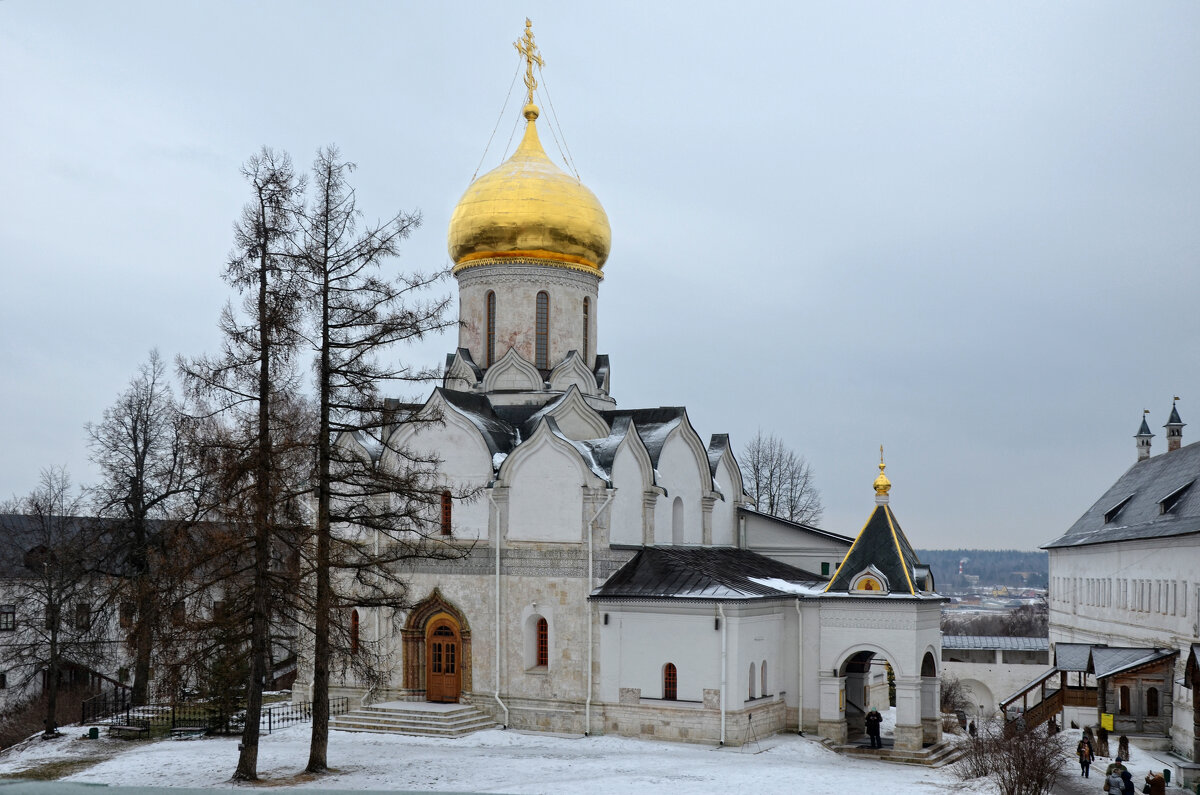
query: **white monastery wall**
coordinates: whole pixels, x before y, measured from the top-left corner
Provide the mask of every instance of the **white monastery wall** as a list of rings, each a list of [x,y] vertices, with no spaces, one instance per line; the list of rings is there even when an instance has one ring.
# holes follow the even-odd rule
[[[584,481],[578,456],[573,450],[567,450],[546,440],[530,452],[521,451],[522,458],[507,476],[510,480],[507,537],[514,541],[577,542],[582,540],[583,512],[582,488]]]
[[[1117,646],[1156,646],[1180,650],[1172,692],[1172,740],[1175,747],[1189,749],[1194,745],[1192,691],[1182,685],[1190,645],[1200,636],[1200,538],[1194,535],[1170,539],[1152,539],[1049,550],[1050,591],[1048,596],[1050,643],[1101,643]]]
[[[464,427],[466,421],[447,407],[444,411],[445,422],[440,425],[406,425],[397,435],[397,444],[410,448],[423,454],[437,455],[442,459],[439,468],[443,482],[455,493],[483,488],[491,479],[493,473],[489,451],[474,427]],[[486,539],[490,509],[484,494],[477,493],[468,499],[454,498],[452,510],[452,529],[454,537],[465,539]],[[431,506],[431,521],[437,522],[440,506]],[[385,448],[384,462],[395,455]],[[415,432],[406,429],[415,428]]]
[[[736,512],[737,489],[736,485],[737,481],[736,476],[730,473],[726,463],[723,459],[717,466],[715,487],[721,494],[724,499],[716,499],[712,509],[712,544],[719,546],[736,546],[737,517]]]
[[[612,482],[615,492],[610,508],[611,513],[610,530],[610,544],[620,544],[641,545],[643,541],[644,477],[641,467],[635,455],[628,445],[623,444],[615,455],[612,472]]]
[[[742,513],[745,522],[746,548],[808,571],[819,574],[823,573],[822,564],[826,564],[827,574],[831,577],[849,548],[850,541],[840,541],[835,538],[828,538],[794,528],[783,522],[752,513]]]
[[[683,437],[684,430],[680,428],[671,433],[661,451],[657,468],[660,475],[658,484],[666,489],[668,496],[658,498],[655,511],[655,543],[659,545],[673,544],[675,501],[677,497],[682,510],[682,540],[676,543],[701,544],[703,535],[703,520],[701,498],[701,487],[702,479],[695,453]]]

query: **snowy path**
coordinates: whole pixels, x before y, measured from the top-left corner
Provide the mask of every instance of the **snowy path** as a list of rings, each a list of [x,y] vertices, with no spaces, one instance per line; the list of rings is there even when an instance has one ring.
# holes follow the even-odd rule
[[[328,758],[338,772],[315,780],[297,777],[307,758],[309,726],[296,726],[263,738],[260,750],[260,774],[283,784],[344,789],[403,789],[522,793],[558,792],[640,794],[732,792],[838,795],[853,791],[901,793],[990,793],[992,788],[979,781],[963,785],[950,772],[839,757],[813,740],[780,734],[762,741],[760,751],[605,737],[577,739],[494,730],[449,740],[332,731]],[[123,742],[118,754],[64,780],[163,787],[226,786],[237,757],[237,738],[209,738],[189,741]],[[0,773],[11,773],[34,766],[39,760],[96,757],[100,742],[107,753],[114,742],[66,738],[50,743],[34,743],[21,751],[0,756]]]

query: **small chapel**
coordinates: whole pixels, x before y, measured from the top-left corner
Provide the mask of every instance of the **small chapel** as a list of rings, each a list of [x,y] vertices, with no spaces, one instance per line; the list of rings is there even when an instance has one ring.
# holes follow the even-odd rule
[[[867,710],[889,708],[888,667],[894,684],[895,748],[916,750],[939,741],[940,605],[931,571],[920,563],[889,504],[891,486],[881,454],[869,516],[856,538],[769,516],[751,509],[730,440],[726,434],[700,435],[682,406],[629,408],[616,400],[609,356],[601,352],[601,294],[612,239],[608,218],[595,194],[549,159],[539,139],[536,66],[542,65],[528,20],[518,47],[525,64],[524,134],[512,157],[470,184],[454,211],[447,231],[460,317],[457,348],[447,356],[442,382],[415,411],[440,418],[436,423],[398,423],[394,447],[437,452],[445,485],[436,522],[443,540],[464,550],[460,559],[415,561],[407,574],[414,607],[402,616],[363,606],[344,618],[356,638],[384,649],[392,664],[389,682],[367,686],[347,671],[331,690],[356,705],[419,703],[467,705],[503,727],[589,735],[608,734],[736,745],[782,730],[813,732],[841,744],[863,733]],[[348,435],[337,443],[360,447],[363,456],[387,456],[389,447]],[[302,666],[294,698],[305,699],[312,671]]]

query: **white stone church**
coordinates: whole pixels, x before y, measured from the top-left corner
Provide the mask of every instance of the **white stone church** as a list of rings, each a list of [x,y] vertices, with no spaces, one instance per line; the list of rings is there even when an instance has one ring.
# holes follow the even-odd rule
[[[610,247],[608,216],[592,192],[549,160],[539,141],[531,60],[523,141],[508,160],[470,185],[453,214],[448,234],[459,298],[460,328],[457,350],[447,358],[444,381],[421,410],[438,414],[442,423],[399,425],[396,446],[437,452],[446,486],[440,519],[444,540],[470,549],[462,560],[417,563],[409,576],[416,607],[399,619],[362,607],[346,619],[353,632],[389,651],[395,667],[389,686],[367,689],[348,677],[335,691],[357,704],[422,701],[468,703],[504,726],[571,733],[616,734],[731,744],[785,729],[815,732],[841,742],[860,733],[868,707],[887,708],[883,660],[894,672],[897,712],[896,749],[916,749],[939,740],[940,607],[930,571],[920,564],[888,504],[889,484],[881,462],[874,508],[857,539],[763,515],[748,508],[738,465],[727,435],[700,436],[682,407],[623,408],[613,396],[609,356],[600,353],[600,287]],[[305,698],[303,667],[296,698]]]

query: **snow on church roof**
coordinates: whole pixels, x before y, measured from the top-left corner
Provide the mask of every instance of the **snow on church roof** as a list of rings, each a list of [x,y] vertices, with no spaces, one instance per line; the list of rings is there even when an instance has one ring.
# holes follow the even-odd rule
[[[611,471],[616,451],[632,426],[641,439],[655,468],[668,436],[685,420],[684,407],[667,407],[602,411],[596,412],[611,429],[605,437],[581,441],[570,439],[560,431],[550,414],[563,398],[542,406],[518,405],[493,405],[486,395],[458,391],[438,386],[436,391],[455,410],[467,419],[478,429],[489,449],[495,469],[525,439],[529,438],[542,420],[551,422],[553,432],[574,447],[592,472],[606,481],[611,481]]]
[[[742,600],[796,596],[818,596],[826,578],[748,550],[723,547],[697,547],[665,546],[641,548],[634,557],[591,594],[591,599],[639,599]]]

